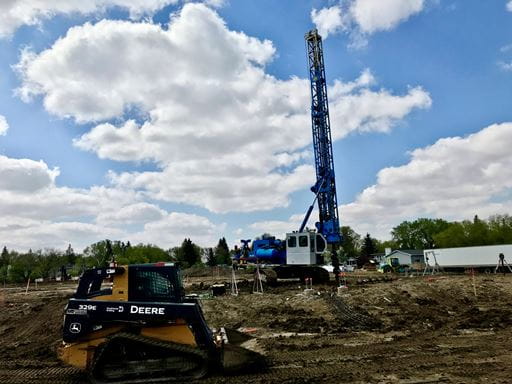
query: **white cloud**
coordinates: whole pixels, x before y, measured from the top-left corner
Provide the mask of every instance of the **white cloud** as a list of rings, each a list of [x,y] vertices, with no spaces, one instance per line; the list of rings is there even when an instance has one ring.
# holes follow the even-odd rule
[[[512,12],[512,1],[509,1],[506,6],[508,11]]]
[[[228,30],[224,22],[215,12],[201,4],[187,4],[179,14],[172,17],[168,30],[152,24],[117,21],[105,21],[73,28],[49,49],[38,54],[25,51],[18,66],[23,83],[18,92],[25,98],[42,95],[47,110],[60,117],[72,117],[81,123],[122,117],[135,106],[143,122],[129,120],[119,124],[102,122],[73,142],[77,147],[97,153],[100,158],[122,161],[154,161],[160,169],[153,172],[111,174],[111,180],[117,187],[137,190],[154,199],[198,205],[215,212],[259,210],[287,206],[290,193],[312,185],[314,178],[310,148],[309,81],[297,78],[279,80],[265,73],[265,64],[272,60],[275,50],[271,42]],[[354,131],[389,131],[394,124],[416,108],[427,108],[431,102],[428,94],[420,88],[412,88],[402,97],[385,90],[371,90],[376,81],[370,71],[366,69],[357,80],[345,83],[337,81],[330,87],[333,137],[340,138]]]
[[[256,222],[250,225],[249,224],[249,228],[257,232],[259,235],[265,233],[269,233],[279,238],[284,239],[287,233],[294,231],[298,231],[304,219],[306,211],[303,213],[295,214],[289,217],[288,220],[283,221],[279,220],[267,220]],[[318,210],[314,209],[311,214],[307,223],[306,228],[315,229],[315,222],[318,221]]]
[[[21,220],[17,217],[4,217],[4,224],[0,224],[0,240],[1,244],[11,250],[26,251],[29,249],[36,250],[46,248],[53,248],[65,250],[70,243],[77,252],[81,252],[85,246],[107,238],[115,239],[124,234],[121,230],[114,228],[109,228],[87,223],[74,221],[70,222],[56,222],[40,220]]]
[[[367,132],[389,132],[396,123],[400,121],[415,108],[429,108],[432,103],[431,96],[420,87],[410,88],[407,94],[402,96],[392,95],[389,91],[382,89],[378,91],[374,91],[364,86],[357,86],[351,90],[354,84],[366,82],[360,80],[348,85],[336,81],[331,89],[331,117],[332,121],[342,122],[342,128],[333,131],[334,140],[341,138],[354,131]],[[360,79],[369,76],[363,73]],[[346,93],[349,88],[352,93]]]
[[[0,136],[5,136],[9,128],[8,122],[7,122],[6,118],[2,115],[0,115]]]
[[[325,39],[330,34],[342,31],[349,33],[351,38],[351,46],[358,48],[365,46],[367,43],[367,36],[376,32],[388,30],[395,28],[399,24],[407,20],[412,16],[419,13],[425,9],[426,0],[346,0],[337,5],[319,10],[313,9],[311,13],[311,17],[312,21],[316,26],[320,33]]]
[[[505,45],[500,48],[500,52],[504,53],[508,52],[512,50],[512,44],[509,44]]]
[[[195,242],[203,246],[214,246],[217,241],[226,228],[225,224],[217,225],[213,224],[209,219],[197,215],[173,212],[163,216],[160,220],[150,222],[144,225],[144,230],[130,236],[137,242],[142,242],[156,244],[160,244],[167,248],[172,246],[181,244],[184,238],[190,238]]]
[[[186,236],[204,246],[212,246],[223,230],[224,225],[216,226],[204,217],[190,214],[167,212],[155,205],[144,201],[142,196],[131,190],[125,191],[120,189],[103,187],[93,187],[86,189],[69,188],[56,186],[55,180],[58,175],[58,169],[51,169],[42,161],[35,161],[28,159],[16,159],[0,156],[0,214],[3,219],[0,225],[0,245],[20,250],[50,247],[65,248],[69,242],[79,251],[88,244],[108,238],[136,242],[152,242],[163,247],[178,245]],[[181,222],[183,226],[179,229],[170,227],[169,222],[177,226]]]
[[[343,21],[340,6],[333,6],[329,8],[324,8],[320,10],[313,9],[311,12],[311,18],[317,29],[319,33],[324,39],[328,37],[329,34],[334,33],[339,30],[343,28]]]
[[[512,208],[512,158],[509,153],[512,142],[512,123],[504,123],[489,126],[474,134],[464,137],[453,137],[441,139],[432,145],[412,151],[410,161],[402,166],[384,168],[377,174],[377,182],[360,193],[353,202],[339,207],[341,225],[348,225],[361,234],[369,233],[381,239],[389,239],[391,229],[405,220],[413,220],[419,217],[438,217],[450,220],[460,220],[471,218],[476,214],[484,218],[494,214],[510,212]],[[266,232],[284,237],[285,233],[298,228],[305,214],[299,213],[284,221],[275,220],[256,222],[249,227],[261,233]],[[318,215],[313,212],[308,226],[312,227]]]
[[[369,231],[384,238],[389,237],[389,230],[403,220],[423,216],[440,217],[450,219],[463,219],[478,214],[481,218],[497,213],[510,212],[512,205],[510,194],[512,190],[512,159],[510,155],[510,148],[512,144],[512,123],[504,123],[489,126],[474,134],[464,137],[454,137],[442,139],[430,146],[412,151],[410,161],[403,166],[386,168],[379,172],[376,184],[365,189],[354,202],[340,207],[342,221],[356,228],[362,233]]]
[[[52,186],[56,176],[60,173],[57,168],[50,170],[46,164],[41,161],[37,162],[29,159],[12,159],[5,156],[0,156],[0,190],[8,191],[16,193],[19,192],[31,192],[44,189]]]
[[[100,12],[104,12],[107,8],[118,7],[126,10],[130,13],[130,17],[134,19],[138,19],[146,15],[149,15],[169,4],[175,4],[179,0],[69,0],[2,0],[0,3],[0,38],[9,36],[18,28],[23,25],[40,25],[42,22],[60,14],[67,15],[79,14],[86,15]]]
[[[512,62],[507,63],[507,62],[500,61],[499,63],[498,61],[498,66],[505,71],[512,71]]]
[[[355,0],[352,4],[350,10],[354,20],[364,33],[371,33],[381,30],[388,30],[393,28],[401,22],[406,20],[411,16],[422,11],[425,4],[425,0],[381,0],[377,1],[371,0]]]
[[[166,214],[166,212],[157,206],[146,202],[138,202],[126,205],[114,211],[112,210],[104,212],[100,212],[96,218],[96,221],[104,224],[115,225],[138,224],[161,220]]]

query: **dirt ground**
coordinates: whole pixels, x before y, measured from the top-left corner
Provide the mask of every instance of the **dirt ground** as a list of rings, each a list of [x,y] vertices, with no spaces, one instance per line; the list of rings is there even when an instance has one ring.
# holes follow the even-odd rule
[[[305,293],[304,287],[292,282],[275,288],[265,287],[264,294],[252,294],[252,282],[240,283],[241,293],[237,296],[204,297],[211,282],[202,278],[187,280],[188,292],[201,294],[203,309],[210,326],[236,329],[253,337],[243,346],[264,354],[269,367],[261,372],[224,376],[214,376],[204,379],[203,383],[403,383],[512,383],[512,275],[477,275],[474,280],[469,276],[401,277],[383,280],[382,275],[370,274],[349,277],[348,286],[340,295],[333,294],[334,286],[315,286],[313,291]],[[60,340],[63,308],[74,287],[61,284],[43,287],[26,295],[22,289],[0,289],[0,383],[85,383],[83,374],[59,364],[54,351]]]

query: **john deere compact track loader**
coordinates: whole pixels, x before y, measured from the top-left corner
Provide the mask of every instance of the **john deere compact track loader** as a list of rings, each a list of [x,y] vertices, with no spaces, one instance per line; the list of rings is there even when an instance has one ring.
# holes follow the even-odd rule
[[[63,343],[58,352],[60,359],[69,364],[87,371],[93,383],[146,383],[170,381],[181,381],[200,378],[213,370],[221,370],[223,364],[224,344],[227,340],[224,332],[212,332],[205,321],[200,305],[196,300],[185,297],[181,282],[178,268],[171,263],[158,263],[107,268],[99,268],[88,270],[81,276],[76,293],[69,301],[66,307],[63,328]]]

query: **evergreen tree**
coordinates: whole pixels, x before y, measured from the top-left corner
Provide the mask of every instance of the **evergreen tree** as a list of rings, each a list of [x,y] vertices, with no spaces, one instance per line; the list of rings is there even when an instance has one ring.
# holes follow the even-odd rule
[[[111,241],[107,239],[106,242],[106,252],[105,256],[107,263],[108,263],[114,260],[114,255]]]
[[[363,241],[362,250],[361,248],[361,253],[357,261],[358,266],[361,267],[367,263],[370,259],[372,254],[377,252],[376,242],[375,239],[371,238],[370,234],[368,233],[367,233]]]
[[[4,286],[5,286],[8,275],[8,270],[10,262],[10,255],[6,247],[7,246],[4,246],[0,256],[0,280],[3,282]]]
[[[176,258],[179,263],[185,268],[190,267],[196,264],[201,263],[201,259],[200,248],[192,242],[189,238],[185,238],[180,247],[176,251]]]
[[[68,244],[68,247],[65,253],[66,263],[69,264],[74,265],[76,261],[76,256],[74,251],[70,244]]]
[[[217,265],[217,261],[216,259],[212,248],[209,248],[208,247],[206,264],[211,267]]]
[[[226,239],[223,236],[219,241],[217,246],[215,249],[215,257],[217,264],[222,265],[231,265],[231,257],[227,243]]]
[[[6,246],[4,246],[0,256],[0,267],[4,266],[8,266],[10,263],[10,256]]]

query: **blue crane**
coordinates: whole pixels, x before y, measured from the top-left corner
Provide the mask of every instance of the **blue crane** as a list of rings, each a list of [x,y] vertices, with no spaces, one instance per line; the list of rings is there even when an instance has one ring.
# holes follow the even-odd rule
[[[340,231],[337,198],[331,134],[329,112],[322,40],[316,29],[308,32],[305,36],[307,50],[311,88],[311,116],[316,175],[316,184],[310,188],[315,195],[315,199],[308,210],[298,232],[303,232],[316,202],[318,200],[319,216],[319,221],[315,223],[318,232],[324,236],[328,244],[333,244],[333,264],[336,276],[339,271],[339,262],[336,255],[336,249],[342,242]]]
[[[311,189],[315,197],[305,216],[298,232],[288,233],[285,241],[271,237],[254,240],[250,249],[249,244],[250,240],[242,240],[243,246],[238,252],[235,258],[238,262],[244,259],[250,262],[255,261],[274,266],[275,278],[287,278],[298,277],[302,280],[310,276],[317,282],[329,282],[329,273],[318,265],[324,263],[321,255],[325,248],[325,242],[331,245],[333,270],[337,283],[339,279],[339,261],[337,255],[337,250],[342,240],[340,232],[331,135],[326,81],[323,55],[322,38],[315,29],[305,35],[308,56],[309,70],[311,85],[311,107],[312,127],[316,174],[316,183]],[[319,209],[319,218],[315,225],[318,232],[304,230],[317,201]],[[272,273],[268,269],[263,271],[269,279]]]

